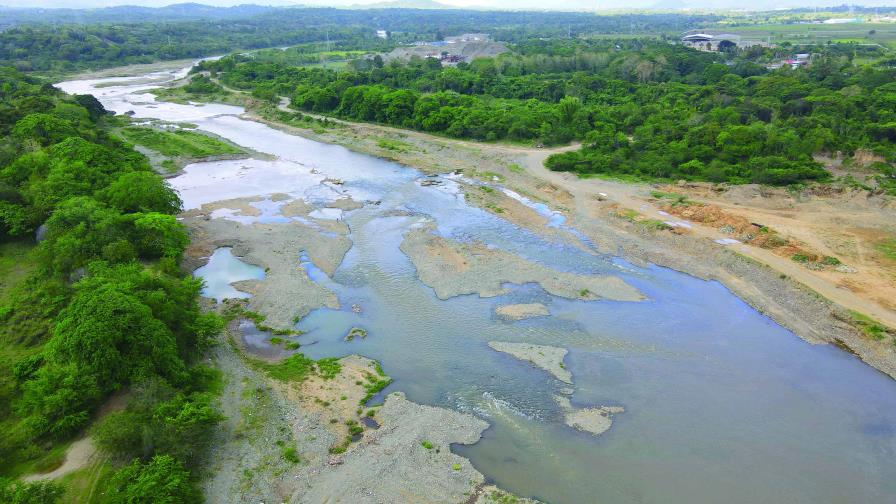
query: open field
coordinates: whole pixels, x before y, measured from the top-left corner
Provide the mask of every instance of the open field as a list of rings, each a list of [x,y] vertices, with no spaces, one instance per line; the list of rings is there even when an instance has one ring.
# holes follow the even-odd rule
[[[842,24],[763,24],[748,26],[722,26],[706,30],[712,33],[728,33],[740,35],[745,39],[769,42],[776,44],[788,42],[794,45],[845,42],[854,42],[860,44],[871,44],[880,45],[896,50],[896,23],[844,23]]]

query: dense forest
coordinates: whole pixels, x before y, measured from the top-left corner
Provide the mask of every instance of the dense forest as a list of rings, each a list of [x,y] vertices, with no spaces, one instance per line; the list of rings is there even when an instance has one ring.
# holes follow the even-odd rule
[[[315,8],[216,9],[195,5],[195,11],[174,10],[174,6],[161,9],[142,9],[150,12],[136,20],[132,10],[104,9],[76,12],[96,21],[85,24],[71,24],[71,16],[53,10],[42,11],[39,18],[18,14],[22,22],[0,32],[0,65],[13,66],[24,71],[63,71],[224,54],[239,50],[290,45],[315,41],[352,41],[375,40],[375,30],[390,30],[393,42],[410,42],[416,40],[436,40],[447,34],[486,31],[499,40],[514,42],[541,37],[575,36],[594,32],[624,34],[648,29],[655,33],[678,33],[700,23],[715,21],[719,16],[668,14],[642,14],[603,16],[585,13],[541,12],[490,12],[486,11],[389,9],[355,10]],[[235,17],[234,12],[244,12],[246,17]],[[159,19],[151,23],[140,22],[145,19]]]
[[[174,215],[182,208],[179,197],[150,167],[145,157],[104,130],[106,111],[93,96],[68,96],[46,83],[25,76],[10,68],[1,68],[0,75],[0,243],[5,254],[19,249],[13,270],[25,273],[14,283],[4,281],[0,293],[0,367],[0,476],[16,477],[53,462],[112,396],[127,397],[127,408],[105,415],[93,428],[93,438],[100,448],[127,465],[107,477],[108,502],[195,502],[200,499],[190,474],[220,417],[213,403],[218,371],[195,364],[198,356],[222,327],[217,316],[199,312],[200,281],[182,273],[177,265],[189,238]],[[62,491],[52,483],[15,484],[0,477],[0,502],[51,503]]]
[[[209,71],[227,86],[252,91],[255,97],[273,102],[287,95],[298,110],[328,114],[347,119],[382,123],[460,138],[538,142],[550,145],[582,141],[582,150],[550,157],[549,168],[586,174],[610,174],[652,179],[678,179],[764,183],[780,185],[828,178],[828,173],[812,156],[818,153],[853,153],[863,148],[891,162],[896,160],[896,69],[883,66],[858,66],[851,61],[857,48],[846,46],[817,47],[810,68],[769,70],[755,61],[768,60],[772,50],[760,49],[738,54],[709,53],[661,42],[632,39],[615,41],[575,40],[532,41],[514,45],[514,52],[445,68],[435,58],[383,63],[374,59],[367,69],[333,70],[282,65],[237,55],[202,64],[197,70]],[[892,184],[892,168],[887,163],[877,163],[885,183]]]

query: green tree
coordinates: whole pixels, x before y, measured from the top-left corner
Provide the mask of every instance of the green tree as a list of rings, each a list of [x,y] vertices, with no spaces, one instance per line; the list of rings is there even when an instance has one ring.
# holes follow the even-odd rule
[[[13,136],[22,141],[33,141],[42,146],[46,146],[60,142],[70,137],[79,136],[73,125],[68,121],[49,114],[41,113],[34,113],[27,116],[20,120],[13,126],[12,130]]]
[[[189,472],[173,457],[166,455],[159,455],[144,464],[137,460],[115,473],[110,480],[107,498],[111,504],[197,504],[202,502],[201,493],[190,479]]]
[[[102,199],[112,207],[124,213],[143,212],[154,212],[166,214],[175,214],[181,210],[182,202],[176,192],[156,174],[142,171],[126,173],[120,176],[105,189],[102,194]]]
[[[58,502],[64,492],[62,487],[55,483],[50,481],[43,481],[28,483],[10,480],[5,478],[0,478],[0,502],[8,504],[52,504]]]

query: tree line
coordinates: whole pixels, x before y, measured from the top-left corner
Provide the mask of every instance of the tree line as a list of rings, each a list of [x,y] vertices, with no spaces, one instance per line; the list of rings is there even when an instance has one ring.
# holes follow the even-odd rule
[[[769,70],[753,61],[768,53],[725,54],[701,52],[678,45],[646,40],[584,41],[532,41],[516,46],[514,52],[445,68],[434,58],[371,65],[368,69],[332,70],[289,66],[236,55],[200,65],[197,70],[212,72],[229,86],[250,91],[258,98],[274,102],[288,95],[294,108],[302,111],[327,114],[351,120],[369,121],[461,138],[562,144],[575,140],[583,142],[583,149],[549,157],[549,168],[586,174],[610,174],[652,179],[681,179],[739,183],[754,182],[781,185],[828,178],[828,173],[813,158],[814,153],[842,153],[849,155],[863,148],[894,162],[896,133],[896,70],[882,65],[855,65],[844,47],[818,48],[809,68]],[[876,168],[886,175],[889,166],[883,162]]]
[[[113,394],[128,390],[128,408],[108,415],[92,429],[98,446],[127,464],[110,477],[106,491],[109,502],[197,502],[200,498],[190,471],[202,455],[220,415],[214,404],[217,372],[195,362],[223,326],[217,315],[201,313],[197,302],[202,282],[182,273],[177,265],[189,240],[183,226],[174,218],[181,208],[179,196],[150,168],[147,158],[103,129],[106,112],[93,96],[68,96],[47,84],[4,67],[0,70],[0,242],[39,240],[31,255],[36,265],[31,275],[17,285],[0,308],[0,346],[19,359],[0,362],[4,385],[0,390],[0,423],[5,433],[0,439],[0,474],[14,475],[16,465],[45,456],[57,444],[66,442],[85,430],[99,407]],[[61,492],[51,484],[24,485],[0,478],[0,496],[10,502],[52,502]]]
[[[376,30],[390,31],[392,41],[400,43],[422,40],[441,40],[445,35],[469,32],[489,32],[498,40],[517,42],[546,37],[571,37],[591,33],[628,33],[635,29],[676,34],[698,24],[721,19],[714,15],[647,14],[600,16],[588,13],[540,12],[502,12],[454,10],[291,8],[261,8],[248,6],[225,8],[187,5],[159,8],[123,7],[85,11],[66,9],[17,10],[3,11],[3,18],[11,25],[4,30],[0,23],[0,65],[13,66],[22,71],[53,71],[58,72],[224,54],[239,50],[276,47],[329,40],[350,40],[362,45],[377,42]]]

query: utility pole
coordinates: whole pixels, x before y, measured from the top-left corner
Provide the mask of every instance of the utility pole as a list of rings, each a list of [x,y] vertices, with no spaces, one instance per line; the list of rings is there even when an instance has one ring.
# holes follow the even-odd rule
[[[323,64],[323,68],[327,69],[327,54],[330,50],[329,33],[329,29],[327,28],[325,32],[325,34],[326,46],[325,51],[321,56]]]

